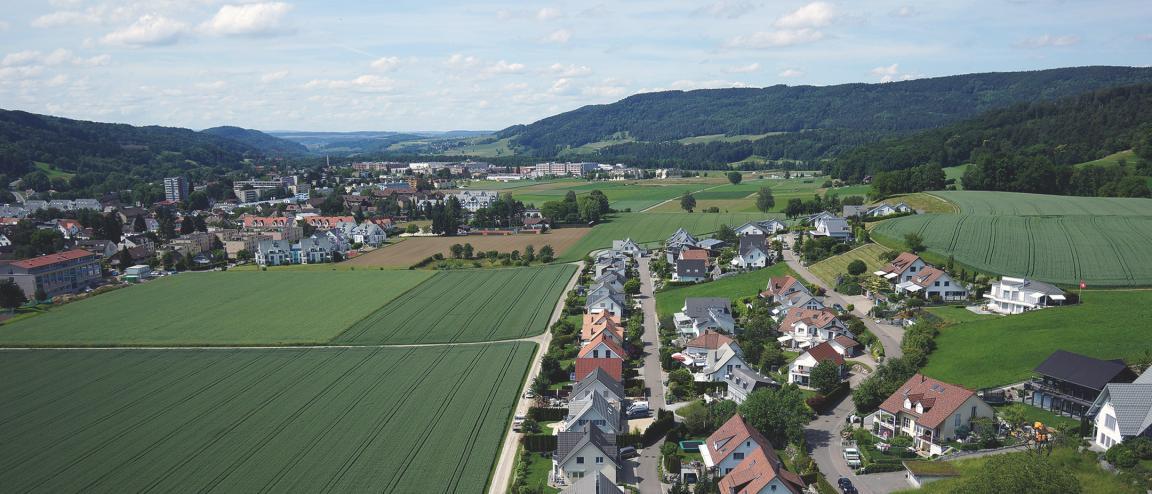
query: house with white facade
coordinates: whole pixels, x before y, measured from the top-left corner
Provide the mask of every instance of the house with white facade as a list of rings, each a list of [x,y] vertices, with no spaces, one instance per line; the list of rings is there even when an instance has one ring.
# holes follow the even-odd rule
[[[769,220],[746,223],[735,229],[738,236],[755,235],[770,236],[787,231],[788,227],[782,222],[774,219]]]
[[[622,402],[625,398],[625,390],[621,382],[613,378],[607,372],[600,368],[597,368],[588,375],[575,384],[572,391],[569,395],[570,402],[591,399],[594,393],[599,394],[609,401]]]
[[[293,256],[293,251],[294,243],[286,241],[268,239],[259,241],[255,255],[255,259],[258,265],[263,266],[274,266],[285,265],[294,263]]]
[[[914,448],[925,453],[937,455],[944,453],[946,443],[955,439],[957,427],[969,426],[976,418],[992,418],[995,411],[971,390],[924,376],[916,373],[881,404],[872,421],[872,430],[874,434],[886,440],[899,435],[912,436]]]
[[[894,205],[890,205],[886,203],[879,204],[867,210],[864,215],[868,217],[877,218],[898,214],[911,213],[915,211],[905,203],[901,202]]]
[[[726,398],[738,404],[743,403],[752,392],[763,389],[779,387],[779,383],[775,382],[772,378],[763,375],[747,367],[733,369],[731,373],[725,376],[726,390]]]
[[[675,269],[672,274],[672,281],[681,282],[700,282],[707,281],[710,272],[707,260],[695,259],[686,259],[682,258],[675,261]]]
[[[946,272],[934,266],[929,265],[914,274],[909,275],[910,279],[896,284],[895,293],[905,293],[927,299],[937,299],[945,301],[956,301],[965,300],[968,295],[967,289],[960,283],[955,280]]]
[[[590,428],[597,428],[602,432],[612,434],[627,433],[626,421],[621,402],[617,401],[610,401],[603,395],[599,393],[592,393],[587,398],[569,402],[569,412],[561,424],[562,431],[578,431]]]
[[[927,267],[930,266],[917,255],[909,252],[905,252],[900,254],[890,262],[872,274],[883,278],[889,282],[893,287],[900,283],[912,280],[913,275]]]
[[[708,330],[718,331],[730,334],[735,332],[735,320],[731,310],[731,302],[728,298],[705,297],[686,298],[681,311],[674,314],[673,319],[675,325],[681,336],[696,338]]]
[[[798,475],[785,469],[775,452],[765,448],[752,450],[739,464],[718,482],[717,487],[720,493],[727,494],[799,494],[807,492],[803,479]]]
[[[630,238],[627,238],[623,240],[614,240],[613,243],[612,250],[624,253],[634,257],[643,257],[646,253],[646,249],[642,248]]]
[[[1024,278],[1008,277],[1003,277],[991,284],[990,289],[984,296],[986,300],[985,309],[1002,314],[1016,314],[1057,305],[1063,305],[1066,300],[1064,292],[1054,285]]]
[[[336,247],[328,236],[324,235],[315,234],[307,238],[302,239],[299,243],[299,264],[315,264],[332,262],[333,258],[333,253],[337,251]]]
[[[1131,383],[1110,383],[1106,385],[1089,410],[1088,416],[1093,417],[1093,447],[1106,450],[1117,444],[1136,437],[1152,437],[1152,371],[1147,370]]]
[[[827,361],[832,363],[838,369],[838,376],[842,380],[846,377],[845,362],[843,355],[836,351],[830,342],[826,341],[808,349],[788,365],[788,382],[811,390],[810,376],[812,369],[821,363]]]
[[[744,235],[739,238],[739,246],[737,254],[730,263],[733,267],[747,270],[764,268],[773,262],[775,257],[775,252],[769,249],[765,236],[753,234]]]
[[[375,247],[377,247],[385,243],[387,239],[387,232],[379,224],[366,220],[351,229],[349,236],[353,242]]]
[[[498,198],[499,193],[496,191],[474,190],[466,190],[458,192],[450,193],[449,196],[454,197],[460,202],[462,208],[470,212],[474,212],[482,208],[490,207]]]
[[[841,240],[846,240],[852,237],[852,233],[850,227],[846,219],[834,216],[828,217],[821,216],[814,219],[813,228],[809,233],[814,237],[829,237]]]
[[[601,474],[615,484],[617,477],[617,471],[620,465],[615,434],[605,433],[598,427],[591,427],[578,431],[563,431],[557,433],[557,449],[553,457],[553,467],[550,476],[553,483],[560,485],[570,485],[585,477]]]
[[[735,370],[748,367],[741,348],[736,341],[722,345],[719,349],[708,351],[705,356],[703,369],[696,375],[695,380],[699,381],[722,382]]]
[[[589,313],[595,313],[604,312],[620,316],[624,315],[625,307],[625,299],[624,295],[615,293],[605,293],[595,298],[588,298],[586,301],[586,311]]]
[[[843,322],[837,318],[835,312],[827,308],[816,310],[812,310],[801,307],[793,307],[787,311],[779,327],[779,331],[783,335],[777,339],[781,344],[794,349],[806,349],[841,336],[854,337]]]
[[[617,339],[616,335],[609,331],[602,331],[594,338],[580,348],[577,358],[614,358],[625,359],[628,355]]]
[[[676,232],[665,241],[665,246],[668,251],[679,251],[683,246],[693,247],[697,245],[698,241],[695,237],[682,228],[679,228]]]

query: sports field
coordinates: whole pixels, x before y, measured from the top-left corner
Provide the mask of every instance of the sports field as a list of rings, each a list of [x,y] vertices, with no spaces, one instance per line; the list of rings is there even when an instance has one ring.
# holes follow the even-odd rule
[[[590,251],[611,247],[612,240],[630,238],[638,242],[661,242],[669,237],[680,227],[695,235],[715,232],[723,223],[735,228],[747,222],[774,218],[783,219],[783,215],[775,214],[749,213],[664,213],[650,212],[648,213],[620,213],[615,215],[608,221],[596,226],[578,242],[570,248],[566,254],[559,258],[563,261],[575,261],[580,259]]]
[[[187,273],[163,278],[57,307],[41,315],[0,326],[0,346],[66,346],[166,345],[267,345],[324,343],[401,294],[431,277],[433,273],[421,271],[375,271],[298,272],[225,272]]]
[[[1028,277],[1069,286],[1084,280],[1090,286],[1152,286],[1152,240],[1152,199],[1091,198],[993,192],[937,192],[932,193],[959,205],[960,214],[928,214],[904,217],[882,222],[872,230],[873,238],[889,247],[898,247],[906,233],[913,232],[921,235],[930,251],[942,256],[953,255],[960,263],[993,273]]]
[[[557,228],[543,234],[530,234],[506,236],[485,236],[475,235],[460,237],[411,237],[394,244],[372,251],[340,264],[342,266],[373,267],[408,267],[436,253],[442,253],[446,258],[451,257],[450,247],[454,244],[471,244],[476,252],[495,250],[505,254],[518,249],[522,254],[527,246],[532,245],[537,252],[545,245],[551,245],[556,256],[561,256],[589,232],[590,228]]]
[[[574,265],[552,265],[543,267],[483,270],[444,271],[389,303],[354,325],[333,341],[338,344],[405,344],[492,341],[527,337],[544,333],[556,303],[576,269]]]
[[[186,350],[11,350],[0,354],[0,438],[0,484],[6,492],[447,492],[476,493],[486,485],[534,346],[526,342],[414,348]]]

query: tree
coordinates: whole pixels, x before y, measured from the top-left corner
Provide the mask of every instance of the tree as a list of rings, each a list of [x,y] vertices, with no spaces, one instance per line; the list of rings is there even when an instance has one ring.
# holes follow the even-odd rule
[[[120,267],[121,271],[133,265],[134,260],[127,247],[123,247],[118,256],[118,260]]]
[[[803,214],[805,210],[804,203],[800,198],[791,198],[785,207],[784,212],[788,218],[794,218]]]
[[[5,280],[0,283],[0,307],[6,308],[11,312],[16,308],[27,302],[27,299],[20,287],[10,280]]]
[[[554,249],[549,245],[545,245],[539,250],[539,255],[541,262],[546,263],[552,262],[554,258]]]
[[[775,372],[785,363],[786,358],[779,345],[772,343],[765,344],[760,359],[760,368],[762,373]]]
[[[1044,457],[1019,453],[989,456],[983,467],[965,475],[950,491],[957,494],[971,494],[997,492],[1041,494],[1078,494],[1082,491],[1078,480],[1072,470],[1056,463]]]
[[[778,448],[782,448],[791,443],[799,443],[803,438],[803,427],[809,422],[811,413],[806,404],[803,393],[794,385],[786,385],[776,389],[769,388],[755,391],[748,396],[745,402],[740,405],[739,412],[751,426],[758,430]]]
[[[523,257],[527,262],[533,262],[536,258],[535,248],[531,245],[527,245],[524,250]]]
[[[463,257],[466,259],[471,259],[474,254],[474,247],[469,243],[465,243],[463,246]]]
[[[864,273],[867,269],[866,264],[861,260],[857,259],[849,263],[847,267],[847,273],[853,276],[858,276]]]
[[[1003,408],[999,412],[1000,418],[1007,422],[1013,430],[1017,429],[1027,421],[1028,411],[1027,407],[1024,405],[1016,403]]]
[[[821,394],[828,395],[838,387],[840,383],[840,371],[837,365],[830,360],[822,360],[810,371],[810,386],[820,391]]]
[[[635,295],[640,293],[641,287],[640,282],[638,278],[629,278],[624,285],[624,290],[626,294]]]
[[[723,241],[730,244],[735,244],[738,240],[738,236],[734,229],[726,224],[721,224],[714,236],[715,239]]]
[[[926,248],[924,244],[923,239],[918,233],[908,233],[904,235],[904,242],[906,247],[910,252],[915,253],[922,252]]]
[[[34,297],[36,302],[45,301],[50,299],[48,295],[45,290],[41,287],[37,287],[34,293]]]
[[[731,184],[736,185],[742,182],[742,174],[739,172],[733,171],[727,173],[727,178]]]
[[[180,226],[180,234],[185,235],[193,233],[195,230],[195,223],[192,215],[185,215],[182,219]]]
[[[133,231],[136,233],[142,233],[147,231],[147,226],[146,221],[143,215],[136,215],[133,220]]]
[[[684,398],[693,393],[693,387],[694,387],[692,374],[686,369],[682,367],[670,372],[668,379],[670,393],[675,397]]]
[[[680,202],[681,208],[691,213],[696,206],[696,201],[692,194],[687,191],[684,191],[681,197]]]
[[[775,207],[775,200],[772,192],[769,187],[761,187],[757,194],[756,206],[759,211],[766,213]]]
[[[250,260],[254,257],[252,252],[246,249],[242,249],[237,252],[236,256],[237,260],[246,261]]]
[[[453,258],[458,259],[462,258],[464,247],[460,244],[453,244],[450,248],[451,254]]]

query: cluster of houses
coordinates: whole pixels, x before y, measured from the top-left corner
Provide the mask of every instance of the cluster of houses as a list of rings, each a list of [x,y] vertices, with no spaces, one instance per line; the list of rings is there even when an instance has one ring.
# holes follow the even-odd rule
[[[882,278],[890,284],[895,293],[935,300],[948,301],[961,301],[967,299],[968,291],[964,284],[954,279],[944,270],[927,263],[918,255],[909,252],[905,252],[900,254],[890,262],[872,274]]]
[[[723,249],[730,248],[734,249],[734,255],[728,266],[728,270],[741,271],[760,269],[773,264],[778,260],[776,252],[770,247],[768,238],[787,230],[787,226],[776,220],[768,220],[760,222],[751,222],[741,226],[735,230],[738,236],[737,245],[731,245],[722,240],[713,238],[699,239],[682,228],[673,233],[664,243],[666,259],[670,266],[674,266],[670,279],[675,282],[703,282],[720,275],[723,269],[716,261]]]
[[[813,294],[808,287],[792,276],[770,278],[767,288],[758,295],[775,303],[774,316],[779,324],[778,330],[782,335],[776,340],[787,350],[800,352],[800,356],[788,365],[788,382],[803,387],[810,387],[810,372],[819,364],[826,361],[831,362],[838,369],[841,380],[846,377],[846,359],[858,355],[861,347],[845,323],[840,319],[835,311],[825,306],[822,300]]]
[[[254,244],[253,253],[258,266],[274,266],[292,264],[312,264],[330,262],[346,257],[353,243],[376,248],[386,242],[389,228],[393,225],[389,219],[364,220],[358,223],[353,216],[325,216],[311,215],[296,217],[259,217],[243,215],[244,231],[230,240],[243,242],[247,246]],[[315,231],[310,235],[303,237],[304,227],[299,224],[305,224]]]
[[[916,211],[905,203],[901,202],[894,205],[883,203],[873,206],[857,206],[853,205],[843,206],[842,215],[846,218],[852,217],[867,218],[881,218],[901,214],[909,214]]]
[[[739,414],[735,414],[698,446],[704,466],[718,481],[719,492],[726,494],[747,493],[751,494],[782,493],[800,494],[805,491],[805,483],[799,475],[786,469],[772,445],[758,430],[753,427]]]

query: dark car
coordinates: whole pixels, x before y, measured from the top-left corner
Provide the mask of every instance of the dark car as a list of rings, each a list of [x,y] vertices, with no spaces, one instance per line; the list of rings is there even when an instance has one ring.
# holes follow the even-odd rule
[[[639,456],[637,450],[633,447],[627,446],[619,449],[619,457],[622,459],[627,459],[634,458]]]
[[[853,494],[857,492],[856,488],[855,488],[850,479],[842,477],[837,480],[837,483],[842,493],[847,494]]]

